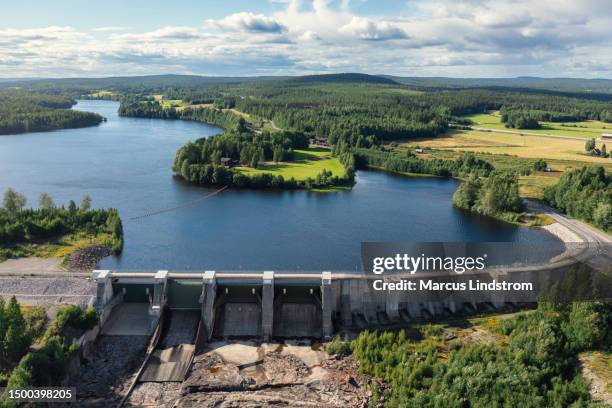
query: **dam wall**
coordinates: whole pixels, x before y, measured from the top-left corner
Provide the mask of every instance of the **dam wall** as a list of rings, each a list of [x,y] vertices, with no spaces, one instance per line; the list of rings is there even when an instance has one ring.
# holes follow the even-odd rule
[[[540,296],[565,279],[577,262],[554,263],[537,267],[494,268],[480,272],[454,276],[438,273],[380,276],[361,273],[296,273],[267,271],[263,272],[220,272],[212,271],[183,273],[170,271],[138,272],[93,271],[97,286],[96,306],[105,321],[114,305],[123,302],[147,302],[152,325],[156,324],[165,308],[199,310],[202,326],[202,337],[209,341],[213,338],[258,337],[267,340],[275,338],[307,337],[328,339],[336,332],[348,329],[357,329],[454,315],[498,310],[537,302]],[[454,290],[448,286],[446,290],[406,290],[405,286],[409,281],[442,283],[449,285],[494,284],[501,281],[516,285],[528,282],[532,286],[526,291],[480,289]],[[572,274],[570,282],[571,292],[580,292],[593,287],[603,293],[612,293],[609,280],[593,282],[593,277],[581,272],[579,280]],[[399,290],[375,290],[385,285],[402,285]]]

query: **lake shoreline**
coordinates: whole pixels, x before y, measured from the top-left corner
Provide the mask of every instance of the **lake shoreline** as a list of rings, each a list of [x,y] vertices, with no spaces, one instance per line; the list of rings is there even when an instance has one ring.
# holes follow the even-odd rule
[[[22,135],[0,139],[0,169],[11,167],[11,171],[0,172],[0,184],[13,187],[26,195],[29,203],[36,203],[41,192],[49,192],[59,206],[86,193],[92,197],[94,207],[117,207],[124,222],[125,243],[122,256],[103,258],[99,268],[125,271],[166,269],[180,271],[212,269],[221,270],[240,270],[353,271],[361,269],[360,243],[365,241],[382,242],[417,242],[425,240],[440,242],[549,242],[557,240],[545,230],[523,228],[461,212],[452,207],[451,198],[458,184],[456,180],[427,177],[408,177],[377,171],[358,171],[353,188],[330,194],[315,191],[253,190],[229,189],[211,199],[186,207],[182,206],[216,190],[179,181],[170,173],[175,151],[186,142],[218,133],[218,129],[198,122],[177,120],[170,121],[119,117],[117,101],[80,101],[74,108],[97,112],[109,119],[97,127]],[[131,218],[168,208],[179,209],[140,219]],[[34,162],[28,160],[34,153],[38,159]]]

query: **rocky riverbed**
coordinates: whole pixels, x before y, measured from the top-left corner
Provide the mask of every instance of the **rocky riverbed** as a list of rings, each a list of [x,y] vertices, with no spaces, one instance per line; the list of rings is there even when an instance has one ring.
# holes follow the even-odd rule
[[[134,377],[144,358],[148,340],[148,336],[101,336],[96,342],[94,354],[82,362],[81,369],[76,382],[72,382],[71,386],[77,387],[78,406],[87,407],[106,407],[117,406],[127,391]]]
[[[320,344],[307,341],[297,341],[278,344],[250,341],[214,342],[196,356],[184,383],[139,383],[129,398],[128,406],[184,407],[263,407],[267,406],[308,407],[366,407],[369,402],[371,378],[359,373],[357,362],[351,358],[338,358],[325,354]]]

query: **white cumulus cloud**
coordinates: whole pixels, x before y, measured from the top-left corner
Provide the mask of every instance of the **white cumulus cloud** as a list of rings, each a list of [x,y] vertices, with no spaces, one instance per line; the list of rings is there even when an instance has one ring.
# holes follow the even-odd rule
[[[242,31],[260,33],[279,33],[284,31],[287,28],[273,18],[260,14],[256,14],[248,12],[240,12],[228,16],[218,21],[213,21],[213,23],[223,30],[234,31]]]
[[[302,34],[299,37],[300,40],[305,41],[316,41],[321,40],[321,38],[316,32],[311,30],[307,30]]]
[[[349,23],[341,27],[339,31],[343,33],[347,33],[356,35],[360,38],[366,40],[377,40],[381,41],[385,40],[402,39],[408,38],[407,34],[403,29],[392,23],[387,21],[376,21],[368,18],[354,16]]]
[[[276,11],[266,14],[243,11],[195,26],[156,26],[144,32],[133,28],[94,26],[88,29],[60,25],[50,16],[47,25],[25,28],[0,27],[0,77],[37,76],[128,75],[132,74],[181,73],[212,75],[278,75],[356,71],[399,75],[458,76],[513,76],[522,75],[612,77],[612,1],[608,0],[456,0],[410,0],[410,7],[394,14],[368,15],[356,12],[355,2],[344,0],[278,0],[271,7]]]

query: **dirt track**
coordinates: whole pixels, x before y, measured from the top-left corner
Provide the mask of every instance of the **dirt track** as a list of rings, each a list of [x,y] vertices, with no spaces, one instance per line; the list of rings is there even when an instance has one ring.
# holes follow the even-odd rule
[[[60,258],[54,258],[26,257],[28,258],[10,259],[0,263],[0,275],[7,275],[52,274],[63,272],[65,271],[60,265]]]

